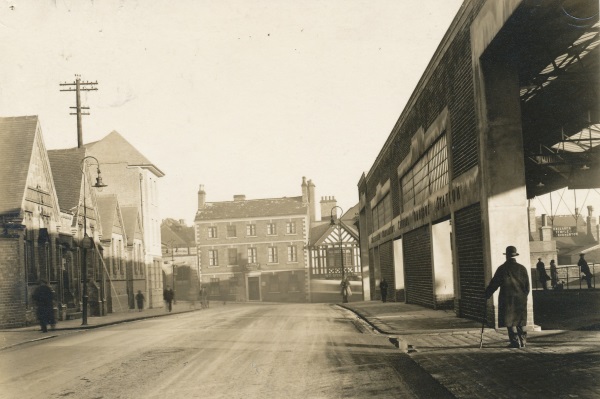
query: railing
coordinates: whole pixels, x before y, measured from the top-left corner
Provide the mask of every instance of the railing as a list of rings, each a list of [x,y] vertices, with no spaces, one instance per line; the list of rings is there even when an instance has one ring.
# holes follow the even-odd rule
[[[312,272],[312,276],[327,279],[341,279],[342,273],[342,267],[328,267],[320,273],[316,273],[314,269]],[[360,278],[360,266],[349,266],[344,268],[345,276],[352,280],[356,279],[359,280]]]
[[[548,280],[548,288],[556,290],[566,289],[587,289],[588,287],[585,277],[580,271],[580,267],[577,265],[562,265],[556,267],[558,277],[556,286],[552,288],[552,280]],[[539,279],[539,277],[536,269],[532,267],[532,285],[534,290],[542,290],[543,286]],[[596,273],[600,273],[600,263],[598,269],[596,269],[596,263],[588,263],[592,276],[592,287],[595,289]],[[550,270],[546,267],[546,271],[550,277],[551,275]]]

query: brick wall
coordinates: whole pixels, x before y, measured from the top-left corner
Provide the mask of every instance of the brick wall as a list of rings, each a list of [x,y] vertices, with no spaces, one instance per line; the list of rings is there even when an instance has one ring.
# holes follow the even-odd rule
[[[17,327],[26,325],[26,304],[25,277],[22,252],[22,241],[17,238],[0,238],[0,328]]]

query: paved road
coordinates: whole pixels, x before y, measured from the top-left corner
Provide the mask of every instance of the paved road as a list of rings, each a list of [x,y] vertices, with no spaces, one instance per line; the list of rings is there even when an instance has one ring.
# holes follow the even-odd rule
[[[364,327],[352,313],[335,306],[320,304],[231,304],[223,307],[122,324],[85,331],[77,331],[50,339],[17,346],[0,352],[0,396],[8,398],[252,398],[429,398],[448,398],[452,396],[408,357],[393,346],[386,336],[376,334]]]

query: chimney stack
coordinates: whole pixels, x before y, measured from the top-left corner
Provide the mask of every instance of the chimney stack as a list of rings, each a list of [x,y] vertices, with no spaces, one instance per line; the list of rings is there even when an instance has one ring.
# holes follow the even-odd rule
[[[588,216],[586,221],[587,223],[587,233],[588,237],[593,239],[594,241],[598,242],[598,234],[597,221],[595,217],[593,215],[593,206],[587,206],[588,212]]]
[[[315,186],[312,181],[313,180],[308,180],[307,185],[308,183],[308,192],[309,208],[310,222],[312,223],[316,221],[316,209],[315,190]]]
[[[198,196],[198,208],[199,210],[205,208],[205,204],[206,194],[204,190],[204,186],[202,183],[199,187]]]
[[[303,204],[308,204],[309,201],[308,196],[308,190],[307,186],[306,177],[303,176],[302,179],[302,185],[301,183],[302,191],[302,200]]]
[[[552,227],[548,225],[548,217],[546,214],[542,214],[541,238],[541,241],[551,241],[552,239]]]
[[[337,204],[337,201],[334,196],[326,196],[321,198],[320,204],[321,214],[321,221],[329,220],[332,214],[332,210]],[[336,217],[337,209],[333,213],[335,219]]]

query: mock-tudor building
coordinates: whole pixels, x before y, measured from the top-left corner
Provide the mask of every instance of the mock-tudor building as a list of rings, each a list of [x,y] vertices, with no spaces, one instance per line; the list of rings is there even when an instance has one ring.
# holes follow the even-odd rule
[[[314,184],[303,177],[302,196],[247,200],[244,195],[235,195],[233,201],[213,202],[206,202],[206,192],[201,184],[198,194],[198,211],[195,218],[195,230],[202,284],[209,288],[211,297],[228,300],[268,301],[283,302],[308,302],[310,297],[307,275],[309,263],[306,250],[311,221],[315,218],[314,193]]]
[[[341,300],[341,292],[342,266],[344,270],[344,275],[350,283],[352,294],[348,297],[348,301],[360,301],[364,300],[363,293],[362,275],[358,231],[355,225],[355,216],[358,211],[358,204],[351,208],[338,218],[337,212],[337,202],[334,196],[322,197],[320,202],[321,210],[321,221],[312,222],[309,237],[309,243],[310,273],[309,277],[311,302],[337,302]]]

